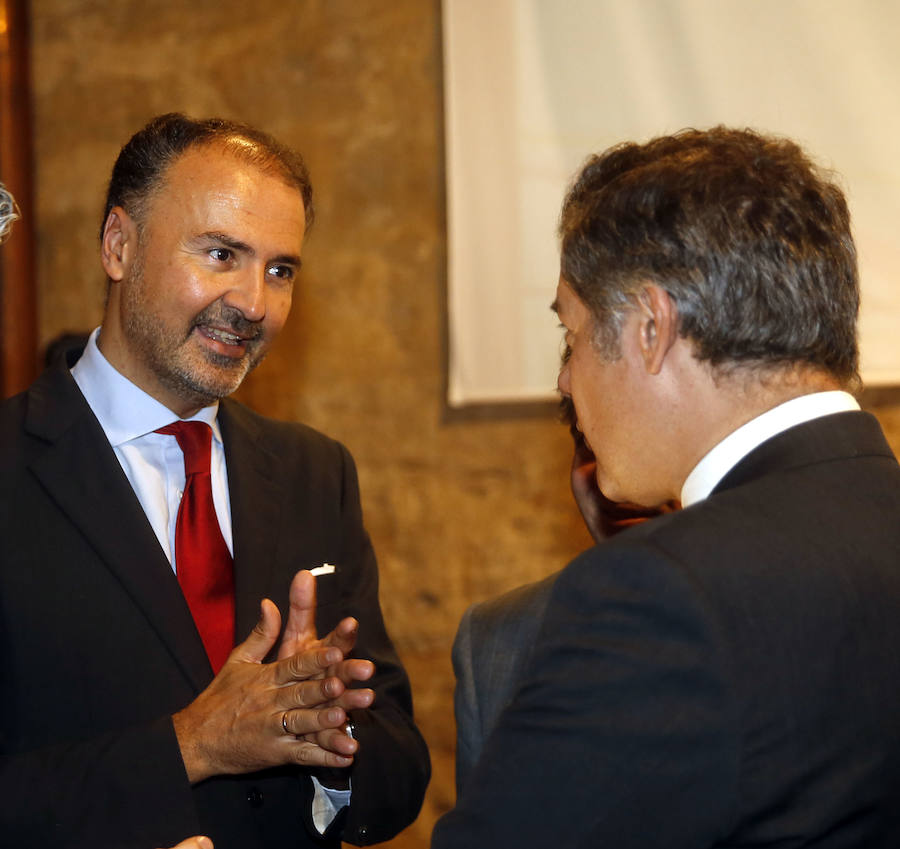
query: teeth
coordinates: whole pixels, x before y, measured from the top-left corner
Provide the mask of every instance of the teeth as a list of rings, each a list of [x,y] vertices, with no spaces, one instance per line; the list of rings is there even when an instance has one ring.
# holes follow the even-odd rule
[[[208,327],[206,329],[207,335],[226,344],[235,345],[241,341],[239,336],[225,331]]]

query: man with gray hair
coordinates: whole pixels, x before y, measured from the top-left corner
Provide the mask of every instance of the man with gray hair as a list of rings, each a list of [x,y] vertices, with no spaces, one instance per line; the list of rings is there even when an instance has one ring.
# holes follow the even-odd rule
[[[561,216],[561,272],[555,303],[571,353],[559,374],[559,389],[574,401],[580,428],[597,458],[597,481],[606,497],[651,506],[676,498],[684,509],[636,526],[584,553],[561,572],[552,588],[532,656],[457,805],[435,828],[432,849],[479,846],[695,849],[730,846],[897,847],[900,832],[900,469],[874,417],[861,411],[849,391],[857,385],[857,264],[847,205],[841,190],[791,141],[720,127],[620,145],[589,159],[568,193]]]

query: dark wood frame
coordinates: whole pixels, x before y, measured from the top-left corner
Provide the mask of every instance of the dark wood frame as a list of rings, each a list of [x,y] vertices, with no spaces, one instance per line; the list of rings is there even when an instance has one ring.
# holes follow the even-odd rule
[[[14,196],[22,213],[22,219],[13,224],[13,232],[0,250],[0,397],[7,397],[27,387],[37,372],[38,348],[33,226],[36,217],[33,202],[33,181],[31,129],[28,8],[26,0],[0,0],[0,179]]]

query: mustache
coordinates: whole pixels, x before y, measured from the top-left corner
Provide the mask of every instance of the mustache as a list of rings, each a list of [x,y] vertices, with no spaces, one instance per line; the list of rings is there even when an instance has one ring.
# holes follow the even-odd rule
[[[237,308],[212,304],[196,315],[193,320],[192,327],[204,325],[209,325],[227,330],[249,341],[254,341],[260,338],[263,332],[262,322],[247,320]]]

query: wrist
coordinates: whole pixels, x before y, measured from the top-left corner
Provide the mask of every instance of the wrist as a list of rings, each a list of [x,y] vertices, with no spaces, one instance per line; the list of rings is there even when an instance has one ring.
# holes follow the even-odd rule
[[[215,774],[207,758],[203,752],[203,748],[194,729],[194,724],[191,720],[189,712],[185,709],[173,715],[172,720],[176,738],[189,782],[192,786]]]

